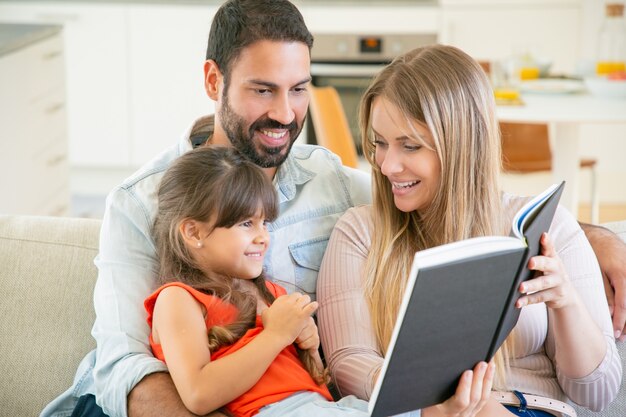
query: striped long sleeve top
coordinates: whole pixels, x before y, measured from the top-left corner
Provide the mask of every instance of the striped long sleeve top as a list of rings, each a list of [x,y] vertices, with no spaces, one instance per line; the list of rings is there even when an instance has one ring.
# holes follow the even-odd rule
[[[510,369],[507,375],[507,389],[573,402],[595,411],[603,409],[615,398],[620,386],[622,375],[621,363],[616,347],[600,270],[592,249],[575,219],[564,209],[559,206],[549,232],[550,236],[572,282],[592,317],[605,336],[607,348],[604,358],[595,370],[585,377],[576,379],[569,378],[560,371],[559,363],[555,359],[555,339],[545,304],[535,304],[522,309],[518,323],[514,330],[514,356],[510,361]],[[337,223],[330,239],[318,278],[317,297],[320,307],[318,312],[321,341],[331,373],[342,395],[352,394],[364,399],[369,399],[378,371],[382,365],[383,357],[377,345],[370,320],[370,313],[363,294],[362,276],[371,241],[371,205],[351,208]],[[509,220],[528,199],[505,195],[503,203]]]

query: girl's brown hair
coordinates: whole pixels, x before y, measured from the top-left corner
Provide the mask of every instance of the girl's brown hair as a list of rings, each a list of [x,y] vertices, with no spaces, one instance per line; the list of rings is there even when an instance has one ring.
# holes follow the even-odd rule
[[[220,146],[209,146],[195,149],[179,157],[164,174],[157,192],[158,208],[152,231],[160,266],[159,276],[162,284],[175,281],[182,282],[200,291],[218,297],[238,308],[239,315],[233,323],[223,326],[213,326],[208,330],[209,346],[212,351],[235,342],[249,329],[255,325],[257,308],[257,297],[239,289],[239,279],[216,274],[205,274],[187,247],[180,232],[180,227],[184,220],[191,219],[212,224],[212,228],[228,228],[255,215],[260,209],[267,221],[273,221],[279,213],[277,194],[272,182],[263,171],[232,148]],[[266,285],[265,278],[262,274],[252,280],[264,301],[270,304],[275,300]],[[300,356],[307,370],[317,382],[321,384],[322,370],[317,369],[312,358],[305,351]]]

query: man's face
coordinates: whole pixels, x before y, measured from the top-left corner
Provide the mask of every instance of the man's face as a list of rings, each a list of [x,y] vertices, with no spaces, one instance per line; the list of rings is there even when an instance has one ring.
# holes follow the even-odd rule
[[[308,47],[301,42],[284,42],[263,40],[246,47],[231,65],[228,83],[224,88],[218,108],[218,122],[232,145],[256,164],[265,168],[276,167],[284,162],[294,142],[302,129],[309,101],[309,95],[307,88],[310,83],[310,57]]]

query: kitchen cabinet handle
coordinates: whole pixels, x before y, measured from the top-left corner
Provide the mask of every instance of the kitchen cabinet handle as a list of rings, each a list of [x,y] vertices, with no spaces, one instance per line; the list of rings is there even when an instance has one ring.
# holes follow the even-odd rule
[[[50,209],[49,216],[62,216],[66,214],[68,210],[68,206],[66,204],[62,204],[57,206],[51,210]]]
[[[62,102],[57,103],[53,104],[45,109],[45,113],[48,114],[52,114],[57,112],[63,108],[64,108],[64,103]]]
[[[46,161],[46,165],[50,168],[60,164],[61,163],[66,160],[66,155],[64,154],[60,154],[55,156],[54,156],[49,159]]]
[[[54,59],[59,56],[62,55],[62,51],[58,50],[56,50],[44,54],[42,57],[42,58],[44,61],[48,61]]]

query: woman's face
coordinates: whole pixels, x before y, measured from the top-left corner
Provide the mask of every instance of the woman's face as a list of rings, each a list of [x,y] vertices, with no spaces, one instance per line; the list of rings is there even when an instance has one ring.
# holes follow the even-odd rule
[[[391,183],[395,206],[403,212],[420,211],[426,209],[432,202],[440,184],[440,161],[435,151],[433,137],[425,124],[407,119],[397,107],[382,97],[377,97],[372,104],[372,112],[371,123],[374,135],[375,147],[375,160],[382,173]]]

